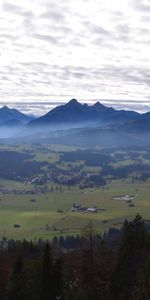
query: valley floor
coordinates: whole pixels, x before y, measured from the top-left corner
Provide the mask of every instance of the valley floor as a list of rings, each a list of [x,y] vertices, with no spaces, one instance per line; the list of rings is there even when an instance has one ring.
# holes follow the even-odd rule
[[[82,233],[82,230],[91,220],[96,232],[103,232],[111,227],[120,227],[125,219],[133,219],[138,212],[145,220],[150,220],[150,156],[149,149],[123,149],[109,149],[97,148],[92,150],[58,145],[0,145],[0,238],[5,237],[15,239],[51,239],[55,236],[62,235],[74,235]]]
[[[83,228],[88,224],[89,220],[92,220],[96,232],[103,232],[110,227],[120,227],[122,222],[126,219],[133,219],[137,213],[141,214],[145,220],[150,220],[150,182],[142,183],[132,183],[129,179],[122,181],[113,181],[102,188],[88,189],[81,190],[77,187],[71,187],[68,191],[68,187],[61,186],[59,190],[58,186],[53,186],[53,191],[47,193],[34,195],[25,195],[3,194],[0,195],[0,235],[1,239],[5,235],[9,238],[18,239],[25,238],[34,240],[39,238],[46,239],[52,238],[54,236],[64,234],[64,235],[81,233]],[[99,209],[97,213],[92,212],[72,211],[73,203],[80,205],[83,207],[96,207]],[[134,196],[131,204],[129,200],[115,200],[114,197],[128,195]],[[20,184],[8,180],[9,186],[14,185],[18,186]],[[4,181],[0,182],[4,184]]]

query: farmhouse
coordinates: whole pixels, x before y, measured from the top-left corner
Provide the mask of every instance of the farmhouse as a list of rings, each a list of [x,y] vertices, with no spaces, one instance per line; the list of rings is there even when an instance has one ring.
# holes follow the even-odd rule
[[[89,207],[87,210],[88,213],[97,213],[98,211],[97,207]]]
[[[80,205],[73,203],[72,209],[71,207],[72,212],[76,212],[81,210],[81,205]]]
[[[132,200],[135,198],[133,197],[135,196],[131,195],[126,194],[126,195],[119,196],[112,198],[115,200],[127,201]]]
[[[71,209],[72,212],[80,212],[93,213],[97,213],[100,209],[99,210],[96,206],[92,207],[85,207],[75,203],[73,203],[73,205]]]

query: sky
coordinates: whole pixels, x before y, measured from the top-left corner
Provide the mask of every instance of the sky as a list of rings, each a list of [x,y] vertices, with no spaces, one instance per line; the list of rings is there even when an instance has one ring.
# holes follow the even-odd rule
[[[150,110],[150,0],[27,0],[0,0],[0,106],[5,105],[18,108],[27,113],[41,114],[60,104],[68,101],[72,98],[91,104],[99,100],[105,105],[120,109],[131,109],[143,112]]]

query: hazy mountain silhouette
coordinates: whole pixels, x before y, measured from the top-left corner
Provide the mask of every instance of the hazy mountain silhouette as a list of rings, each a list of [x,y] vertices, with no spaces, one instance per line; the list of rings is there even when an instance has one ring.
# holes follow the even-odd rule
[[[16,119],[13,119],[0,123],[0,127],[7,127],[5,128],[9,127],[8,128],[10,127],[12,128],[16,127],[17,128],[25,126],[24,125],[24,123]]]
[[[27,123],[33,119],[33,118],[23,113],[18,110],[9,108],[10,107],[4,106],[1,108],[0,109],[0,124],[11,120],[15,120],[19,121],[23,123]]]
[[[34,120],[29,123],[29,126],[34,127],[39,127],[44,126],[65,124],[66,126],[69,125],[77,125],[73,127],[84,124],[90,124],[94,123],[98,125],[101,125],[101,123],[106,124],[110,124],[116,122],[120,122],[122,123],[129,120],[135,120],[140,116],[137,112],[131,111],[120,110],[116,110],[112,108],[107,107],[102,104],[98,102],[93,105],[82,104],[77,101],[76,99],[73,99],[64,105],[58,106],[44,115]]]
[[[70,100],[67,104],[58,106],[41,117],[33,120],[24,125],[24,122],[31,118],[16,110],[9,109],[7,106],[0,109],[0,137],[2,138],[1,142],[12,142],[17,143],[21,142],[32,143],[56,143],[89,147],[97,145],[107,146],[136,145],[150,145],[150,112],[142,114],[132,111],[120,110],[116,110],[111,107],[108,107],[98,102],[93,105],[81,104],[75,99]]]

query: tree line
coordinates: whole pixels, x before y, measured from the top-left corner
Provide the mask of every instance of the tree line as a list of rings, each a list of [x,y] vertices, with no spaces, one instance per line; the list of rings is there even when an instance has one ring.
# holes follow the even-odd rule
[[[9,243],[7,247],[1,247],[0,254],[0,299],[5,300],[64,300],[138,300],[150,300],[150,233],[141,217],[138,214],[133,221],[125,221],[121,230],[115,241],[115,244],[109,243],[109,238],[105,233],[105,238],[95,235],[91,222],[87,227],[82,236],[78,236],[76,240],[78,245],[71,244],[73,248],[67,248],[61,247],[56,238],[51,242],[46,242],[40,241],[36,243],[26,241]]]

